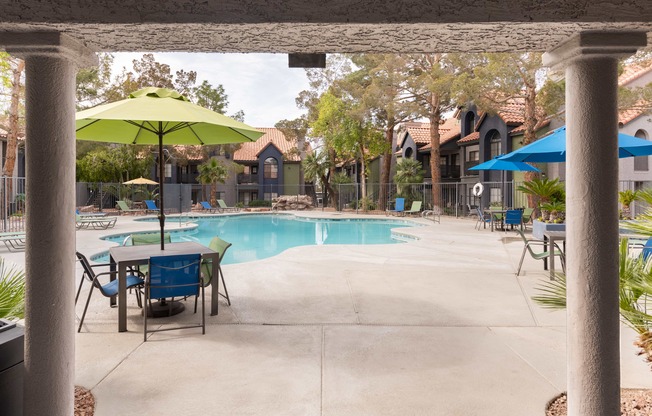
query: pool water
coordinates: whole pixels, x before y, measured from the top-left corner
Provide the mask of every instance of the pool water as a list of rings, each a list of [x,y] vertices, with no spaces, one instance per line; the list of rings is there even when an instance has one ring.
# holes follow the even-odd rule
[[[204,217],[192,219],[198,224],[197,229],[187,232],[176,232],[171,234],[172,241],[195,241],[207,246],[212,238],[217,236],[232,243],[232,247],[228,249],[223,260],[224,264],[242,263],[272,257],[292,247],[309,245],[352,244],[390,244],[403,242],[392,237],[391,229],[396,228],[417,226],[414,222],[398,220],[346,219],[337,220],[329,219],[300,218],[290,215],[233,215],[235,216]],[[121,243],[124,236],[109,239]]]

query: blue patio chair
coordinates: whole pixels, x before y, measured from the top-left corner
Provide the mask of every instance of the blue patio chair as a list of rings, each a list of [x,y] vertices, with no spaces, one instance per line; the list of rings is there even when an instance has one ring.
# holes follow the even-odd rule
[[[475,228],[480,231],[480,227],[482,224],[486,228],[486,223],[491,223],[491,219],[489,216],[485,216],[483,211],[480,207],[476,207],[476,210],[478,218],[477,220],[474,228]]]
[[[506,232],[506,226],[509,225],[512,230],[514,225],[518,225],[522,231],[523,229],[523,212],[520,210],[507,210],[505,214],[504,223]]]
[[[149,258],[149,271],[146,277],[144,286],[145,290],[145,307],[151,308],[151,299],[182,298],[192,296],[199,297],[201,291],[202,316],[199,324],[152,329],[148,329],[148,312],[143,313],[144,319],[144,341],[147,341],[147,333],[197,327],[202,328],[202,334],[205,334],[205,303],[204,288],[200,274],[201,254],[196,254],[183,255],[159,256]],[[197,311],[197,303],[195,303],[195,314]],[[172,302],[168,302],[171,308]]]
[[[405,198],[396,198],[395,203],[394,209],[392,210],[387,210],[385,214],[400,215],[404,214],[405,208]]]
[[[201,201],[200,203],[203,209],[208,211],[211,212],[215,212],[219,210],[220,210],[220,208],[216,208],[211,206],[209,202],[205,201]]]
[[[643,247],[640,255],[643,259],[643,260],[647,261],[652,253],[652,238],[649,238],[645,243]]]
[[[78,332],[80,332],[82,327],[91,297],[95,288],[99,289],[100,293],[106,297],[112,297],[118,295],[118,279],[108,281],[108,283],[102,284],[99,278],[102,276],[107,276],[115,273],[110,271],[100,273],[96,273],[92,268],[101,267],[107,267],[111,264],[103,264],[91,265],[87,258],[80,251],[75,253],[84,271],[78,289],[75,299],[75,304],[77,303],[84,281],[88,279],[91,283],[91,288],[79,323]],[[142,308],[142,305],[139,288],[144,285],[143,275],[137,271],[133,271],[127,276],[126,285],[127,289],[136,288],[136,294],[138,306]]]
[[[155,201],[153,200],[144,200],[145,205],[146,203],[146,208],[145,213],[147,214],[150,212],[159,212],[159,208],[156,205]]]

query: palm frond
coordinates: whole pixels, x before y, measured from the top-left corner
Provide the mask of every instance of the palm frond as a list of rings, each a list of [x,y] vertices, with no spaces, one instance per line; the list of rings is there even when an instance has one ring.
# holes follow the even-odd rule
[[[7,318],[22,319],[24,316],[25,278],[24,271],[12,263],[7,263],[4,258],[0,258],[0,318]]]

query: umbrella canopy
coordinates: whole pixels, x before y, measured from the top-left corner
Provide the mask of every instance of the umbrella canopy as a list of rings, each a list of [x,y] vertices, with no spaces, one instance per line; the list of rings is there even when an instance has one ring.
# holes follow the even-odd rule
[[[158,185],[158,182],[145,178],[141,177],[128,181],[122,183],[125,185]]]
[[[164,178],[163,145],[212,145],[232,143],[253,142],[264,134],[250,126],[192,103],[178,92],[169,89],[149,87],[134,92],[126,99],[81,111],[76,114],[76,134],[78,139],[83,140],[130,144],[159,145],[159,178]],[[163,185],[159,193],[159,219],[161,231],[161,249],[164,249],[164,225],[165,221],[164,208]]]
[[[558,162],[565,162],[566,158],[566,126],[553,130],[550,134],[508,154],[501,157],[501,159],[507,161],[530,162],[545,162],[549,163]],[[620,133],[618,135],[618,156],[621,158],[652,155],[652,142],[647,140]]]
[[[490,160],[468,169],[471,170],[490,170],[511,171],[531,171],[540,172],[540,170],[535,167],[524,162],[515,162],[503,160],[503,156],[497,156]],[[501,192],[503,200],[502,202],[504,207],[505,181],[505,176],[504,173],[500,175],[502,180]]]
[[[468,169],[469,170],[491,170],[514,171],[533,171],[540,172],[540,170],[533,166],[523,162],[514,162],[506,160],[503,160],[501,156],[498,156],[493,159]]]

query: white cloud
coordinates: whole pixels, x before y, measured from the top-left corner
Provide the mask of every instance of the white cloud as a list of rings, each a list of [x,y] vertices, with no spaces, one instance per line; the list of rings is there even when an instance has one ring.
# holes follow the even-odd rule
[[[228,97],[227,116],[241,110],[245,111],[245,122],[255,127],[273,127],[276,122],[282,119],[293,119],[301,115],[302,111],[296,107],[295,99],[299,92],[309,88],[304,69],[288,68],[287,55],[283,54],[220,54],[176,53],[154,53],[156,61],[170,65],[172,72],[182,69],[186,71],[197,71],[197,85],[205,79],[214,86],[222,84]],[[118,73],[124,65],[130,71],[132,60],[141,58],[142,53],[115,53],[113,73]]]

